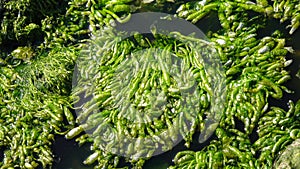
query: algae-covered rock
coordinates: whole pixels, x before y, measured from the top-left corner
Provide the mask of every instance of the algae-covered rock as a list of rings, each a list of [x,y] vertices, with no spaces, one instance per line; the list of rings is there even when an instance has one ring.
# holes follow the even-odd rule
[[[291,145],[287,146],[287,147],[284,152],[280,155],[274,164],[274,168],[277,169],[299,169],[300,167],[300,139],[296,139]]]

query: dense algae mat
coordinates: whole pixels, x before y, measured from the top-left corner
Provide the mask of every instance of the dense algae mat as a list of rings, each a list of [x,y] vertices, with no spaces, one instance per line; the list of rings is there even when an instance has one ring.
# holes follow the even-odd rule
[[[118,118],[118,112],[111,108],[109,97],[112,93],[106,89],[115,84],[109,82],[111,67],[100,66],[91,67],[91,72],[96,74],[92,93],[99,97],[93,101],[100,108],[86,117],[76,114],[76,93],[71,90],[74,67],[88,41],[103,30],[117,22],[123,25],[135,13],[147,11],[176,12],[175,16],[197,23],[203,19],[209,19],[210,14],[217,14],[220,25],[219,30],[212,30],[207,33],[210,43],[217,51],[226,74],[226,106],[219,124],[209,145],[198,151],[187,150],[178,153],[174,158],[170,168],[270,168],[285,165],[295,165],[293,160],[283,164],[281,159],[286,159],[284,149],[290,150],[289,145],[294,146],[296,141],[300,136],[299,120],[300,102],[288,102],[289,109],[285,110],[271,104],[269,99],[280,99],[287,93],[292,93],[285,86],[285,82],[292,78],[287,68],[292,62],[285,58],[293,52],[292,46],[286,46],[287,36],[277,31],[261,36],[260,32],[270,18],[274,18],[287,26],[290,34],[294,33],[300,24],[300,8],[299,1],[229,1],[225,0],[213,1],[136,1],[126,0],[116,1],[78,0],[55,2],[56,1],[15,0],[0,2],[1,31],[0,36],[1,67],[0,84],[0,130],[1,168],[52,168],[54,155],[51,149],[55,135],[64,135],[68,138],[74,137],[81,145],[91,141],[93,153],[83,163],[95,164],[97,168],[119,168],[120,155],[102,146],[110,144],[98,142],[92,133],[75,136],[84,130],[79,126],[85,125],[84,121],[91,120],[90,124],[96,119],[111,125],[119,131],[132,136],[156,136],[163,129],[174,129],[169,126],[176,126],[179,132],[188,147],[195,132],[200,132],[203,127],[203,120],[208,115],[203,111],[211,107],[209,88],[211,84],[205,82],[210,75],[201,70],[200,65],[195,63],[197,54],[188,46],[173,39],[154,34],[153,40],[137,35],[114,45],[113,37],[106,36],[99,48],[108,44],[106,54],[117,56],[108,65],[120,65],[121,58],[129,57],[134,50],[145,49],[156,45],[182,58],[187,58],[187,77],[194,77],[200,91],[196,97],[200,102],[190,101],[187,105],[198,105],[196,114],[187,113],[190,107],[176,112],[176,105],[182,96],[172,84],[178,84],[179,88],[190,87],[188,79],[184,85],[179,85],[174,77],[168,78],[161,68],[147,69],[150,79],[149,86],[171,94],[162,95],[160,100],[147,100],[151,95],[142,86],[149,79],[136,78],[128,82],[130,99],[143,107],[141,100],[159,107],[161,102],[168,100],[165,112],[149,123],[145,114],[141,119],[144,123],[132,124],[125,119]],[[138,156],[128,152],[133,149],[128,145],[124,151],[127,156],[126,161],[136,168],[141,168],[151,154]],[[170,149],[168,141],[156,137],[154,145],[163,145],[166,150]],[[105,128],[100,128],[98,123],[93,127],[105,134]],[[253,133],[257,133],[258,138],[254,140],[249,139]],[[145,63],[143,59],[135,58],[139,63]],[[124,111],[130,118],[130,111]],[[91,93],[84,91],[86,97]],[[174,135],[170,141],[176,140]],[[243,127],[237,127],[240,122]],[[84,110],[89,109],[90,103]],[[115,97],[115,101],[122,98]],[[101,140],[105,142],[105,135]],[[160,93],[151,93],[156,96]],[[186,119],[181,121],[181,116]],[[137,77],[143,76],[137,73]]]

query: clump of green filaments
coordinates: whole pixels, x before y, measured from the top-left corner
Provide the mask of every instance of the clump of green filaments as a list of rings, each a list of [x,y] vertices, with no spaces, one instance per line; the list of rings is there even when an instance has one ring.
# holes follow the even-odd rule
[[[81,83],[72,90],[72,79],[75,64],[90,38],[99,32],[111,28],[117,22],[124,23],[130,19],[131,14],[147,11],[174,12],[176,17],[183,18],[197,25],[204,19],[208,19],[215,14],[219,21],[215,28],[206,32],[211,44],[216,48],[226,74],[226,105],[215,135],[207,146],[196,151],[186,150],[178,153],[169,168],[267,168],[298,165],[294,157],[287,163],[285,155],[290,156],[288,145],[299,147],[298,142],[300,135],[299,125],[300,102],[288,101],[289,109],[285,110],[269,103],[270,98],[280,100],[287,93],[293,93],[284,85],[291,77],[288,66],[293,62],[286,57],[294,52],[291,46],[286,46],[287,40],[278,30],[262,36],[259,32],[264,29],[268,20],[273,17],[283,24],[288,23],[289,34],[294,34],[300,24],[300,6],[298,0],[267,1],[263,0],[252,1],[238,0],[169,1],[99,0],[65,0],[61,1],[49,0],[44,1],[34,0],[2,0],[0,4],[0,148],[0,168],[52,168],[55,156],[51,148],[55,140],[55,135],[64,135],[68,139],[74,138],[80,145],[91,143],[92,154],[82,163],[95,164],[95,168],[114,168],[121,167],[119,161],[121,157],[103,149],[105,145],[97,134],[84,134],[84,129],[100,128],[102,133],[109,134],[96,123],[92,126],[86,125],[101,119],[114,126],[114,131],[136,137],[152,136],[164,129],[180,132],[174,134],[173,140],[156,139],[154,146],[163,145],[166,150],[171,149],[170,145],[176,139],[176,134],[182,136],[188,149],[195,133],[200,132],[204,125],[203,117],[210,106],[210,93],[209,84],[205,81],[208,76],[195,64],[196,56],[188,46],[173,39],[157,35],[153,41],[137,35],[132,39],[114,43],[115,36],[109,33],[99,37],[104,45],[92,50],[108,57],[106,62],[91,67],[90,73],[95,73],[95,84],[91,91],[80,91]],[[194,85],[187,80],[186,86],[177,86],[174,78],[168,78],[162,70],[156,71],[148,69],[148,75],[137,75],[133,81],[128,83],[130,100],[139,106],[144,98],[145,102],[158,105],[165,100],[147,100],[147,87],[165,91],[168,102],[163,114],[154,121],[148,123],[146,115],[141,117],[145,124],[130,124],[129,120],[116,118],[122,113],[130,116],[130,112],[119,112],[112,106],[119,97],[110,98],[114,94],[109,88],[117,84],[110,75],[131,53],[137,50],[150,48],[152,46],[162,47],[181,58],[187,58],[188,69],[199,84],[199,102],[189,101],[196,105],[201,103],[199,114],[188,114],[189,108],[174,113],[168,110],[175,108],[181,98],[178,92]],[[87,96],[92,93],[97,99],[90,101],[100,107],[99,112],[88,112],[86,109],[76,115],[76,95],[82,92]],[[142,168],[146,160],[150,158],[153,152],[148,150],[141,156],[130,153],[128,149],[118,149],[130,156],[124,160],[136,168]],[[259,136],[254,141],[250,139],[254,132]],[[84,59],[82,63],[90,64],[89,60]],[[189,120],[183,122],[179,120],[183,117]],[[136,143],[127,147],[135,147]],[[237,127],[240,122],[243,127]]]

